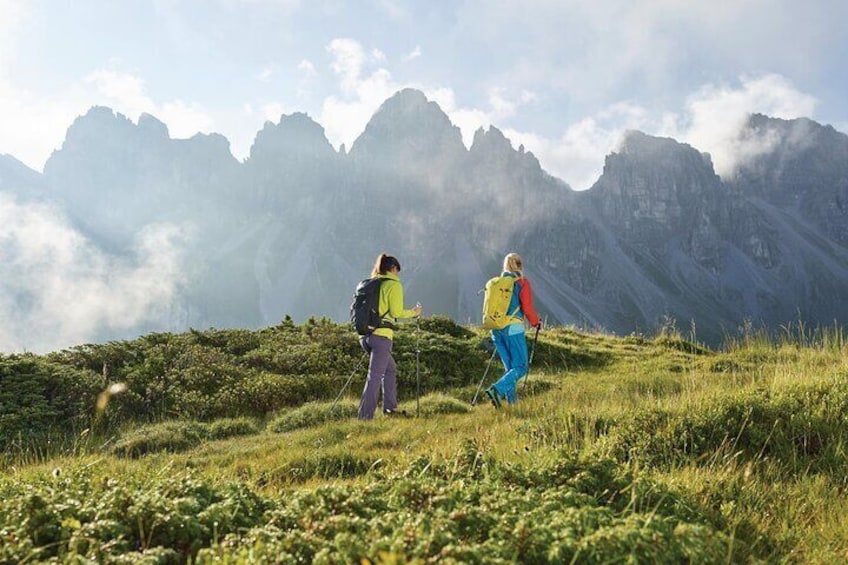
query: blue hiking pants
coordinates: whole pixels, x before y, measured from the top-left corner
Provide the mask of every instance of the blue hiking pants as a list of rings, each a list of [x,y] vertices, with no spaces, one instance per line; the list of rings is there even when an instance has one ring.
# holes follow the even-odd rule
[[[496,348],[506,370],[505,374],[494,384],[495,390],[511,404],[517,402],[516,386],[517,382],[528,373],[528,353],[525,335],[522,326],[519,333],[512,326],[498,330],[492,330],[492,337]]]

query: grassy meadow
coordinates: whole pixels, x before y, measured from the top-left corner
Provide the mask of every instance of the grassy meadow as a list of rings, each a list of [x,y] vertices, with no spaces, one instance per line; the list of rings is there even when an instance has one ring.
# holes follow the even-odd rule
[[[614,336],[559,327],[541,333],[530,374],[517,405],[496,410],[483,397],[476,406],[469,405],[489,358],[484,332],[432,317],[397,334],[395,346],[402,406],[411,417],[378,417],[370,423],[354,419],[366,372],[362,366],[339,404],[330,405],[363,355],[347,327],[316,319],[299,326],[288,320],[264,330],[214,330],[144,336],[134,341],[87,345],[46,355],[0,355],[0,562],[199,563],[831,563],[848,561],[848,345],[840,329],[810,330],[799,324],[772,336],[746,329],[713,350],[669,327],[655,336]],[[415,347],[420,347],[422,395],[419,418],[415,394]],[[502,371],[494,365],[488,383]]]

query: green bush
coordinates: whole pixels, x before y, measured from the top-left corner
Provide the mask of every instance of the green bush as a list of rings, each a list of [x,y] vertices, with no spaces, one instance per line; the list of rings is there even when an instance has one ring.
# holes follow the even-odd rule
[[[105,386],[102,379],[91,373],[55,363],[31,354],[0,356],[0,451],[8,451],[13,444],[37,444],[58,430],[75,435],[90,425],[91,418],[94,413],[96,398]]]
[[[342,399],[333,407],[333,402],[311,402],[284,412],[272,420],[268,427],[272,432],[281,433],[303,428],[316,426],[326,422],[347,419],[356,417],[358,413],[358,404],[354,401]]]
[[[198,563],[227,563],[235,560],[320,563],[361,562],[378,558],[394,562],[551,563],[576,562],[652,562],[656,563],[725,562],[732,542],[697,507],[659,484],[637,478],[611,461],[566,459],[549,468],[503,466],[468,443],[453,460],[442,461],[416,460],[407,472],[384,479],[378,477],[363,484],[324,486],[315,490],[297,492],[269,513],[269,523],[239,535],[229,535],[219,546],[199,551]]]
[[[612,351],[589,347],[589,341],[572,330],[564,328],[552,328],[540,332],[533,358],[533,367],[540,368],[562,368],[570,370],[596,368],[607,366],[615,360],[615,356]],[[532,348],[535,329],[527,332],[526,336],[528,347],[528,353]]]
[[[346,324],[337,324],[325,319],[311,319],[299,327],[289,320],[263,330],[191,330],[183,334],[155,333],[130,341],[83,345],[44,356],[0,356],[0,441],[7,447],[13,442],[38,444],[51,433],[68,433],[71,438],[89,427],[95,436],[132,423],[144,424],[178,418],[210,421],[221,418],[248,417],[261,418],[285,408],[333,398],[357,366],[356,383],[362,382],[368,369],[356,336]],[[484,371],[489,357],[481,336],[443,317],[422,318],[420,333],[410,324],[396,332],[393,353],[398,365],[398,393],[401,400],[414,399],[418,379],[422,394],[448,392],[476,380]],[[539,342],[536,358],[538,365],[583,362],[603,362],[594,353],[577,351],[567,331],[544,332],[550,338]],[[95,409],[96,396],[112,383],[123,383],[125,392],[110,396],[108,404],[102,412]]]
[[[208,424],[208,435],[210,439],[215,440],[227,439],[228,438],[255,434],[259,432],[259,428],[254,420],[246,418],[227,418],[214,421]]]
[[[446,414],[462,414],[470,412],[470,404],[449,396],[438,393],[434,393],[422,397],[420,400],[420,411],[422,415],[428,416]],[[401,406],[401,408],[413,415],[416,411],[416,404],[414,400]]]
[[[184,563],[195,555],[199,549],[226,535],[261,525],[269,503],[241,485],[214,486],[207,481],[185,474],[175,477],[162,474],[141,477],[123,476],[119,479],[94,479],[84,470],[69,470],[58,477],[44,476],[27,483],[7,480],[0,484],[4,504],[0,506],[0,530],[3,542],[0,546],[0,563],[59,561],[64,562],[119,562]]]
[[[435,334],[445,335],[461,339],[467,339],[475,337],[474,333],[466,328],[457,324],[454,320],[445,316],[434,316],[430,317],[421,318],[420,323],[420,330]]]
[[[376,465],[376,460],[359,457],[345,450],[315,453],[296,458],[271,472],[267,472],[260,476],[257,482],[264,487],[270,484],[278,486],[300,483],[314,479],[330,480],[339,479],[348,479],[364,475]]]
[[[200,444],[206,436],[205,426],[199,423],[188,421],[170,421],[162,423],[144,426],[135,429],[115,443],[111,451],[116,455],[126,457],[138,457],[150,453],[163,451],[180,452]]]
[[[287,490],[277,497],[262,497],[240,484],[221,484],[186,473],[129,474],[116,478],[91,475],[91,469],[67,469],[58,476],[42,475],[0,477],[0,536],[0,561],[219,563],[258,562],[293,563],[353,563],[380,559],[400,562],[547,563],[579,562],[724,563],[729,559],[758,561],[746,537],[723,530],[727,526],[703,507],[670,488],[610,459],[580,457],[564,453],[551,463],[504,464],[469,441],[465,441],[456,455],[447,459],[417,459],[402,471],[386,475],[376,461],[361,460],[342,450],[304,457],[260,478],[260,483],[285,485],[315,478],[330,479],[361,477],[358,481]]]
[[[169,421],[140,427],[132,430],[118,440],[111,449],[113,454],[124,457],[139,457],[146,454],[165,451],[174,452],[180,452],[194,447],[206,441],[224,439],[237,436],[250,435],[258,432],[258,428],[254,422],[245,418],[223,419],[208,423],[181,420]]]
[[[675,410],[652,408],[639,410],[613,424],[606,445],[609,454],[620,460],[636,460],[649,465],[679,465],[693,460],[706,462],[705,457],[713,458],[738,454],[750,459],[770,456],[783,465],[796,465],[824,470],[836,470],[848,463],[843,447],[848,441],[848,431],[845,427],[845,415],[848,411],[848,382],[835,382],[797,385],[774,391],[763,390],[742,392]]]

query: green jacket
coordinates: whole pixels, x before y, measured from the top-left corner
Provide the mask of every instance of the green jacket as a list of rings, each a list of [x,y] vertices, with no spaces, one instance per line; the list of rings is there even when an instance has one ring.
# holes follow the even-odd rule
[[[396,275],[388,274],[379,276],[383,281],[380,288],[378,312],[381,314],[385,313],[383,320],[393,323],[398,319],[415,317],[415,311],[404,309],[403,289],[400,280]],[[373,331],[373,335],[385,337],[391,340],[394,333],[391,328],[379,328]]]

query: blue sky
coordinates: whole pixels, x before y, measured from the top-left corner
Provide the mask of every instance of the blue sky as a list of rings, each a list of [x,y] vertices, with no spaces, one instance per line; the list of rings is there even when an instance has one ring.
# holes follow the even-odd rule
[[[693,2],[667,0],[525,1],[473,0],[442,1],[384,0],[78,0],[0,0],[0,149],[40,171],[51,151],[59,147],[72,120],[96,103],[109,106],[135,120],[142,111],[156,115],[168,125],[173,137],[188,137],[199,131],[226,134],[237,157],[245,158],[254,136],[266,120],[277,122],[282,114],[303,110],[323,125],[332,144],[352,143],[381,102],[401,87],[416,86],[442,106],[469,142],[476,128],[497,125],[514,142],[534,151],[546,169],[580,189],[589,187],[600,172],[604,158],[627,128],[676,137],[712,154],[720,174],[730,172],[739,153],[732,136],[746,112],[757,111],[784,118],[808,116],[848,132],[848,31],[848,3],[843,0],[768,0]]]

